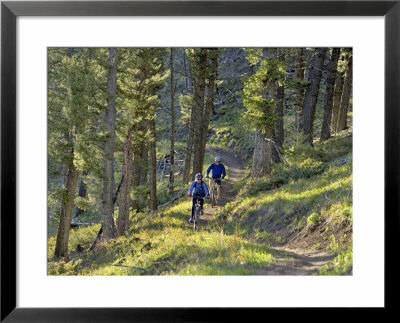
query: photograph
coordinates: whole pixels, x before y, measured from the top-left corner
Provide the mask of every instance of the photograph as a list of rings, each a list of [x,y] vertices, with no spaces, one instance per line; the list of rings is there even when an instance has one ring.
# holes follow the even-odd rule
[[[47,47],[47,276],[353,276],[353,47]]]
[[[242,321],[240,314],[252,317],[283,310],[290,315],[306,309],[350,310],[375,309],[380,319],[398,308],[391,289],[399,284],[393,263],[399,234],[399,110],[400,0],[234,1],[230,0],[96,1],[40,1],[6,0],[1,2],[1,235],[0,322],[141,322]]]

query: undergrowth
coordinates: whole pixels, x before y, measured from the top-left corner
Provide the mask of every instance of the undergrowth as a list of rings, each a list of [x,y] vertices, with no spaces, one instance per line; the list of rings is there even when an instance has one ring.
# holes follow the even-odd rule
[[[288,238],[293,239],[298,236],[308,243],[308,247],[326,251],[337,256],[320,274],[331,274],[348,273],[352,260],[352,160],[352,138],[345,134],[338,139],[321,143],[312,148],[305,145],[299,145],[294,148],[285,150],[285,163],[274,165],[272,174],[252,181],[248,175],[236,184],[241,188],[237,198],[216,213],[220,225],[224,225],[225,231],[229,234],[239,233],[252,237],[257,241],[263,241],[273,244],[280,244],[288,242]],[[337,248],[332,248],[332,237],[339,237],[335,241]]]
[[[51,235],[48,240],[48,275],[252,275],[260,268],[271,266],[276,262],[277,254],[271,246],[286,243],[289,237],[303,237],[311,249],[325,250],[333,255],[333,260],[318,272],[322,275],[351,274],[352,266],[352,154],[351,138],[343,136],[317,145],[313,148],[302,145],[284,149],[285,162],[274,166],[272,174],[255,180],[250,180],[250,170],[246,170],[244,177],[236,182],[233,188],[238,194],[236,198],[215,213],[217,220],[203,226],[196,232],[187,223],[190,213],[191,201],[185,196],[176,201],[174,205],[166,205],[153,217],[144,209],[139,213],[131,213],[130,228],[126,235],[101,244],[92,251],[88,250],[99,229],[100,224],[71,230],[69,239],[70,261],[66,264],[63,259],[53,258],[55,243],[55,235]],[[161,203],[169,199],[164,183],[159,183],[159,199]],[[206,153],[203,172],[216,156]],[[177,192],[187,189],[187,184],[177,187]]]

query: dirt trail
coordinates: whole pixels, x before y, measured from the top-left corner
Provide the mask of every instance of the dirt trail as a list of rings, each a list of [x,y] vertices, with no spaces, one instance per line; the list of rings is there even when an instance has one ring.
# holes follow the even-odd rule
[[[329,261],[335,257],[324,252],[314,250],[294,249],[290,249],[286,246],[279,247],[273,247],[272,250],[276,259],[276,263],[271,266],[257,269],[254,275],[309,275],[318,274],[320,268],[324,266]],[[224,151],[215,147],[207,147],[206,151],[221,157],[223,163],[227,168],[227,177],[223,181],[221,195],[216,207],[212,208],[210,202],[206,202],[204,206],[204,214],[200,217],[200,227],[206,227],[210,222],[215,220],[214,214],[218,208],[223,207],[226,203],[231,201],[235,197],[232,192],[234,183],[244,175],[244,168],[239,157],[230,152]]]
[[[222,158],[222,163],[226,166],[227,172],[227,177],[222,181],[221,188],[221,195],[215,207],[211,207],[210,203],[206,202],[204,209],[204,213],[201,217],[200,225],[207,225],[209,222],[214,220],[214,214],[218,208],[223,207],[226,203],[231,201],[234,197],[234,194],[232,193],[233,185],[237,180],[243,176],[244,172],[244,168],[239,158],[232,153],[222,150],[218,148],[211,147],[207,147],[206,151]],[[209,186],[209,182],[207,178],[206,181],[208,188]]]

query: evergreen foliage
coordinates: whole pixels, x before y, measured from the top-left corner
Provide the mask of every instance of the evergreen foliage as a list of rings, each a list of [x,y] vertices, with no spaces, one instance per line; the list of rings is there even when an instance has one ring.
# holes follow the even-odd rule
[[[284,62],[273,59],[262,58],[261,50],[249,49],[247,59],[251,65],[259,65],[256,71],[252,76],[245,77],[244,81],[243,98],[243,103],[246,108],[246,111],[243,115],[243,123],[249,127],[259,129],[263,134],[274,125],[274,123],[278,116],[275,112],[275,108],[278,103],[276,98],[267,98],[262,95],[266,87],[271,83],[276,82],[281,86],[286,75],[286,66]],[[265,113],[267,109],[271,113]]]

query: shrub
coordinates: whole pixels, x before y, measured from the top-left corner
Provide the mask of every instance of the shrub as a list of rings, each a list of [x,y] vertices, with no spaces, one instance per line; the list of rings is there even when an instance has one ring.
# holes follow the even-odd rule
[[[320,221],[320,217],[319,214],[314,212],[315,213],[313,213],[309,216],[308,216],[307,220],[307,224],[315,224],[319,222]]]

